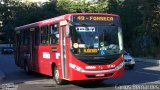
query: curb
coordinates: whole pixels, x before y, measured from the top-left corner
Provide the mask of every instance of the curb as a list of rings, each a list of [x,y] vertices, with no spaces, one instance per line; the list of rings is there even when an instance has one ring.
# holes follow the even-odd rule
[[[0,69],[0,81],[1,83],[3,79],[4,81],[5,75]]]
[[[150,59],[137,58],[135,58],[135,62],[136,61],[144,62],[151,63],[155,64],[160,65],[160,60]]]

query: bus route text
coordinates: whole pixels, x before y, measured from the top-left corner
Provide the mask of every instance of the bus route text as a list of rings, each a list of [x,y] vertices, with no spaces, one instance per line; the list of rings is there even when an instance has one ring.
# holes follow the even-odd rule
[[[77,16],[77,19],[81,21],[88,20],[89,20],[93,21],[91,20],[96,21],[113,21],[115,19],[113,17],[105,16],[85,16],[87,17],[83,16]]]

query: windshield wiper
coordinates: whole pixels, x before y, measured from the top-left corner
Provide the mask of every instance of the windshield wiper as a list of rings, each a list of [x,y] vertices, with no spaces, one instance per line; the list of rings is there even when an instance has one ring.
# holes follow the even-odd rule
[[[77,25],[88,26],[88,25],[82,22],[78,23],[74,23],[73,21],[69,20],[67,20],[71,25],[76,26]]]
[[[109,23],[108,26],[117,26],[113,23]]]

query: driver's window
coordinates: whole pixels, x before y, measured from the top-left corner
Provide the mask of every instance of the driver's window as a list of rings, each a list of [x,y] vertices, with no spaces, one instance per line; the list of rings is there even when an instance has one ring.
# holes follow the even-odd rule
[[[59,35],[58,28],[58,24],[53,24],[55,25],[51,25],[50,28],[50,44],[58,44]]]

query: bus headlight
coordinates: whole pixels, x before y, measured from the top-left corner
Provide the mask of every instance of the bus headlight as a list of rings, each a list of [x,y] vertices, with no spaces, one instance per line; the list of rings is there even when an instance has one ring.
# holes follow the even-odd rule
[[[117,67],[114,68],[117,70],[118,70],[124,66],[124,62],[120,63]]]
[[[81,72],[85,71],[80,67],[74,64],[70,63],[69,62],[69,66],[73,69],[80,72]]]

